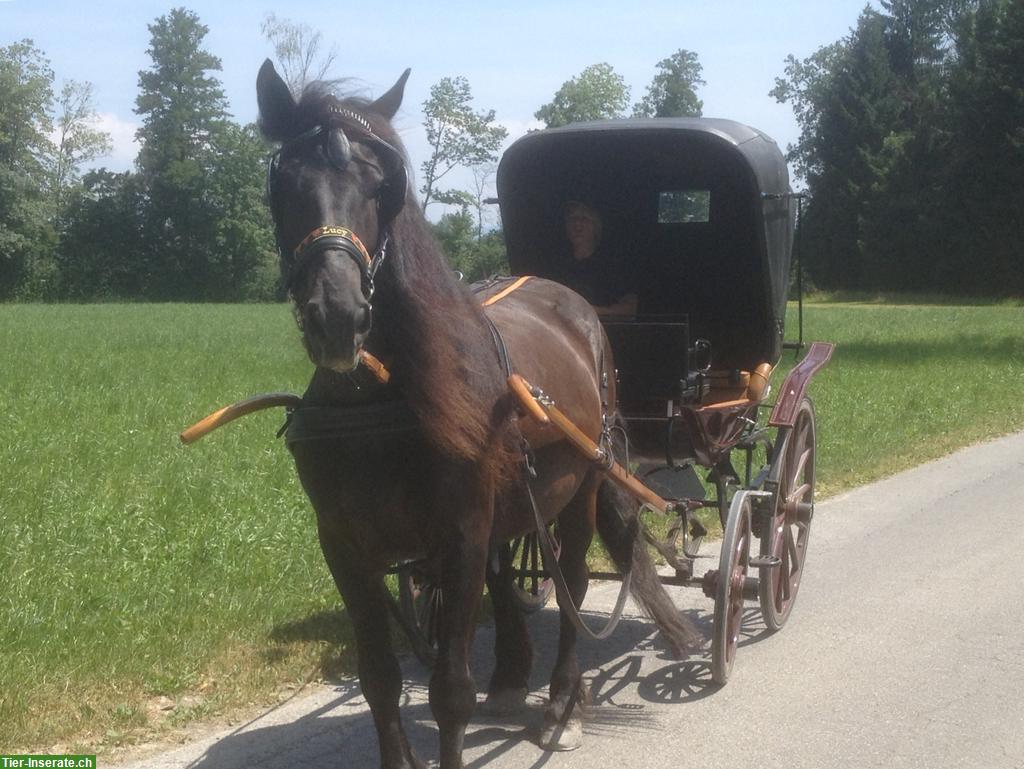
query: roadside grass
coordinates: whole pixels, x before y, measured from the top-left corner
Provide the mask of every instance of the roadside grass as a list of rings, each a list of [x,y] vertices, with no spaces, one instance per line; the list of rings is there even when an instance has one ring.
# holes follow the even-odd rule
[[[1013,305],[974,306],[908,305],[895,306],[848,302],[805,305],[805,338],[837,342],[833,360],[810,385],[818,416],[818,497],[824,497],[900,471],[947,454],[962,446],[1024,428],[1024,399],[1019,398],[1020,382],[1024,374],[1024,308]]]
[[[349,648],[346,623],[324,619],[340,605],[318,552],[312,515],[297,482],[287,451],[274,438],[282,411],[262,413],[207,438],[203,445],[186,451],[178,442],[177,431],[217,406],[259,391],[303,388],[306,364],[286,308],[247,306],[0,306],[0,348],[5,356],[0,387],[0,617],[0,746],[45,747],[68,740],[111,746],[133,738],[142,728],[264,698],[281,682],[300,679]]]
[[[57,306],[0,306],[0,645],[0,744],[6,751],[88,746],[101,752],[242,706],[272,703],[284,686],[353,670],[352,634],[317,546],[313,514],[299,487],[288,452],[273,436],[283,419],[280,410],[249,416],[186,449],[178,444],[177,431],[220,405],[261,391],[302,390],[310,372],[286,306],[137,305]],[[1024,399],[1015,396],[1024,370],[1024,309],[1013,303],[967,306],[923,304],[893,306],[873,301],[807,303],[804,336],[838,343],[834,360],[811,384],[818,415],[818,486],[820,498],[921,463],[978,440],[1024,428]],[[793,356],[788,352],[772,381],[778,388]]]

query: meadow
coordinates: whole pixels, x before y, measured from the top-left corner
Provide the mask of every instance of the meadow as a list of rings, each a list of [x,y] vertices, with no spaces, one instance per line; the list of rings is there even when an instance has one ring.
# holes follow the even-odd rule
[[[90,747],[103,751],[213,714],[274,701],[283,687],[352,670],[354,660],[346,617],[318,550],[313,513],[300,490],[287,450],[274,435],[284,419],[280,409],[247,417],[186,448],[179,444],[178,431],[218,406],[262,391],[302,391],[310,370],[286,306],[132,305],[68,306],[0,305],[0,745],[4,750]],[[986,438],[1024,428],[1024,400],[1016,396],[1024,369],[1024,307],[828,302],[805,307],[806,338],[837,342],[835,359],[811,384],[819,419],[819,499]]]

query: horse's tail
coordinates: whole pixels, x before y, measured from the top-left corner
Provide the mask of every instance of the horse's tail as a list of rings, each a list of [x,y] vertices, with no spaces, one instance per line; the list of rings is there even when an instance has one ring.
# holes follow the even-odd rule
[[[644,540],[636,502],[628,493],[607,478],[600,485],[597,496],[597,513],[596,522],[599,535],[620,572],[630,574],[630,592],[643,611],[655,622],[672,651],[679,658],[685,657],[688,652],[700,644],[703,637],[690,620],[678,610],[664,588]]]

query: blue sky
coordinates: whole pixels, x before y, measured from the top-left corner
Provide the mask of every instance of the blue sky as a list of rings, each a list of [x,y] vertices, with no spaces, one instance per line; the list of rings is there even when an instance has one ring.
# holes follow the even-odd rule
[[[478,109],[492,109],[513,138],[536,126],[532,113],[552,97],[561,84],[594,62],[609,62],[631,87],[631,104],[643,95],[659,61],[683,47],[698,53],[707,85],[700,90],[706,116],[731,118],[763,129],[784,147],[799,134],[789,106],[777,104],[768,94],[789,53],[801,58],[847,34],[867,0],[776,0],[769,2],[678,0],[663,2],[555,2],[482,0],[421,3],[385,1],[357,2],[309,0],[300,4],[239,3],[198,0],[184,4],[209,28],[204,47],[222,60],[220,76],[235,119],[245,123],[256,118],[254,79],[260,63],[273,53],[259,31],[266,13],[317,28],[339,51],[333,76],[352,77],[368,96],[383,92],[407,66],[413,68],[403,108],[396,120],[417,171],[427,152],[420,109],[431,85],[444,76],[463,75],[469,79]],[[147,26],[177,4],[164,2],[0,0],[0,47],[28,37],[50,58],[58,89],[65,78],[93,82],[103,127],[114,135],[115,151],[99,163],[120,170],[129,168],[136,152],[131,141],[139,119],[133,112],[139,71],[149,67]]]

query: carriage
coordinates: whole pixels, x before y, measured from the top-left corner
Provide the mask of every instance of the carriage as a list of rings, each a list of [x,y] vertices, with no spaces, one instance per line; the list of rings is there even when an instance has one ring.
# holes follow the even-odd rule
[[[832,345],[814,342],[785,378],[773,403],[769,381],[781,359],[795,207],[784,160],[774,143],[756,130],[723,120],[659,119],[579,124],[527,135],[508,149],[498,170],[498,191],[512,275],[466,288],[453,276],[409,190],[406,156],[391,122],[401,104],[408,71],[377,101],[338,97],[327,87],[308,88],[298,102],[268,60],[256,79],[262,131],[278,147],[269,164],[268,193],[286,286],[314,372],[304,396],[276,392],[224,407],[181,434],[187,443],[252,410],[284,405],[289,415],[283,434],[315,512],[322,551],[357,632],[360,683],[374,716],[384,769],[424,768],[404,733],[398,706],[401,679],[384,604],[389,603],[422,658],[434,662],[429,701],[439,729],[442,769],[461,769],[464,731],[477,701],[467,659],[485,583],[494,606],[497,664],[488,685],[487,704],[504,710],[525,704],[532,654],[523,616],[556,594],[563,619],[539,744],[552,751],[579,747],[586,685],[575,654],[578,631],[603,638],[613,627],[628,590],[658,626],[671,652],[686,655],[700,634],[672,602],[664,584],[698,587],[715,600],[711,675],[721,684],[730,677],[747,599],[757,600],[770,630],[785,625],[801,582],[814,506],[815,414],[805,389],[831,355]],[[578,613],[589,580],[585,554],[596,529],[623,579],[620,599],[606,627],[595,634]],[[577,246],[567,243],[564,218],[569,202],[601,211],[601,258],[579,271]],[[718,568],[695,574],[697,551],[707,531],[699,512],[716,510],[723,532]],[[584,296],[580,275],[630,297],[603,312]],[[658,514],[661,525],[641,529],[637,503]],[[385,586],[387,573],[398,574],[399,602]],[[648,544],[665,563],[659,573]]]
[[[600,214],[605,271],[636,299],[633,313],[601,316],[614,355],[619,407],[629,438],[616,462],[635,496],[647,508],[668,518],[646,535],[670,568],[663,583],[701,588],[714,602],[712,680],[724,685],[732,670],[746,600],[758,601],[767,629],[780,630],[789,616],[801,582],[814,509],[815,411],[805,392],[811,376],[829,360],[833,345],[816,341],[784,380],[775,399],[769,379],[787,349],[802,351],[802,310],[798,342],[783,341],[797,196],[790,190],[786,162],[774,141],[749,126],[723,119],[675,118],[582,122],[526,135],[506,150],[497,172],[498,197],[512,275],[544,277],[565,282],[571,254],[566,241],[564,215],[567,203],[581,201]],[[435,643],[434,612],[439,601],[430,575],[414,563],[400,566],[401,619],[421,660],[431,662]],[[531,534],[509,544],[521,609],[530,613],[544,604],[555,587],[543,565],[542,534]],[[717,511],[723,537],[718,567],[698,576],[694,566],[706,528],[698,513],[707,507]],[[541,382],[520,387],[525,411],[540,403],[539,420],[558,404],[546,403]],[[602,446],[582,440],[578,449],[600,455]],[[618,573],[601,573],[591,578],[622,579]]]

